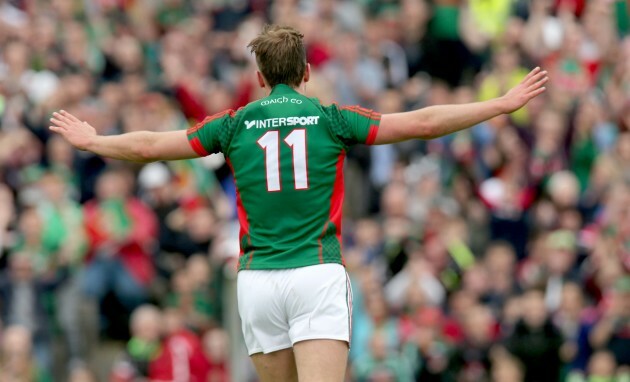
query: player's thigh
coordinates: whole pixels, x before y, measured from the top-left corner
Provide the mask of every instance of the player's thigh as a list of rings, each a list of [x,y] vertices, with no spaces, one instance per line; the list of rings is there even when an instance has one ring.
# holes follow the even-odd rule
[[[241,271],[238,276],[237,283],[237,292],[238,308],[241,319],[243,333],[249,356],[261,352],[266,354],[293,347],[289,335],[289,327],[284,309],[286,272],[268,271]]]
[[[252,355],[251,357],[259,377],[260,382],[268,382],[285,381],[289,382],[298,381],[298,376],[293,349],[290,348],[265,354],[263,353],[257,353]]]
[[[297,370],[300,382],[343,382],[345,378],[347,362],[348,362],[348,343],[344,341],[323,339],[316,339],[297,342],[293,348]]]
[[[351,289],[344,267],[339,264],[324,264],[301,268],[296,270],[291,281],[292,292],[287,299],[286,306],[289,322],[289,335],[293,344],[301,341],[321,339],[334,340],[350,342],[351,324]]]

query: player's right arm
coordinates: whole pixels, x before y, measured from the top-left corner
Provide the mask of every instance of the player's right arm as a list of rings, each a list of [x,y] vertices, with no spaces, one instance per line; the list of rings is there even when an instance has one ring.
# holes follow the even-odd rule
[[[86,122],[80,120],[68,112],[63,110],[53,113],[50,129],[60,135],[78,149],[92,152],[98,155],[115,159],[146,163],[161,160],[168,160],[187,159],[199,157],[199,152],[195,150],[189,142],[187,131],[183,130],[164,132],[141,131],[109,136],[98,135],[95,129]]]
[[[537,67],[526,76],[521,83],[501,97],[482,102],[453,105],[440,105],[432,106],[410,112],[387,114],[382,115],[380,123],[374,144],[385,144],[398,142],[411,139],[433,139],[465,129],[502,114],[508,114],[521,108],[532,99],[545,91],[544,85],[547,80],[546,71],[542,71]]]

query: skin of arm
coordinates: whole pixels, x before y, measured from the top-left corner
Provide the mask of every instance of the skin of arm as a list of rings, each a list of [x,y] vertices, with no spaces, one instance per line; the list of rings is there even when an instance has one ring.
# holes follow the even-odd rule
[[[63,110],[53,113],[50,129],[61,135],[70,143],[78,149],[92,152],[98,155],[115,159],[146,163],[161,160],[191,159],[198,156],[189,144],[185,130],[181,130],[169,132],[162,132],[140,131],[117,135],[106,136],[98,135],[93,127],[86,122],[81,121],[69,112]]]
[[[381,144],[393,143],[411,139],[433,139],[465,129],[502,114],[510,113],[519,109],[532,99],[545,91],[544,83],[548,80],[547,72],[535,67],[519,84],[501,97],[482,102],[453,105],[436,105],[413,111],[400,113],[386,114],[382,116],[380,125],[374,144]]]
[[[106,136],[96,136],[86,148],[87,150],[99,155],[116,159],[146,163],[158,160],[171,160],[195,158],[198,156],[189,145],[185,130],[180,131],[162,132],[139,131],[120,135]]]

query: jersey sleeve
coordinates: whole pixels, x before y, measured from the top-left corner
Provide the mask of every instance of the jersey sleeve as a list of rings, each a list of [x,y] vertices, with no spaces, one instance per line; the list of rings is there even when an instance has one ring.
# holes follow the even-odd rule
[[[337,134],[342,141],[348,145],[360,143],[369,145],[373,144],[377,134],[381,118],[381,114],[372,110],[356,106],[342,106],[338,108],[341,117],[341,121],[344,125],[344,128],[338,129]]]
[[[227,140],[230,135],[231,127],[234,114],[233,110],[229,109],[211,116],[206,117],[204,120],[187,130],[187,135],[189,143],[195,152],[200,156],[206,156],[215,153],[223,152],[227,144]]]

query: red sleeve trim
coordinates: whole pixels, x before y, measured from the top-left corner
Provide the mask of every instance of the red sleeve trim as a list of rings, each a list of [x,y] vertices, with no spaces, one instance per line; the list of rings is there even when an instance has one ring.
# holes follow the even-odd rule
[[[381,118],[381,114],[369,109],[363,108],[359,106],[344,106],[339,109],[342,110],[347,110],[353,112],[362,116],[369,119],[376,120],[380,120]]]
[[[231,116],[233,116],[235,112],[231,109],[229,109],[222,112],[207,117],[203,120],[187,130],[187,134],[191,134],[199,130],[206,124],[212,121],[222,117],[228,114]]]
[[[364,144],[371,145],[374,143],[378,132],[378,125],[371,125],[369,129],[368,135],[366,140]]]
[[[198,137],[193,137],[189,142],[194,151],[201,157],[204,157],[209,155],[209,153],[205,150]]]

